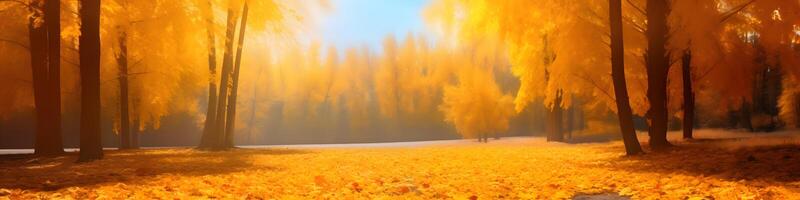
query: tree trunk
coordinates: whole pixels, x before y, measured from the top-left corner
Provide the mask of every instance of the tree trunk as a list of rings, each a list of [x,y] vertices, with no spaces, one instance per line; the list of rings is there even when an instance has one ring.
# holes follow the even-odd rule
[[[50,126],[45,145],[47,149],[42,149],[44,154],[58,154],[63,153],[63,149],[61,127],[61,112],[60,67],[60,44],[61,40],[60,13],[60,1],[45,1],[45,21],[47,27],[48,43],[48,87],[47,92],[49,93],[48,106],[48,117],[49,119],[48,126]]]
[[[46,77],[47,69],[47,31],[45,27],[36,25],[36,19],[42,16],[37,11],[41,6],[40,1],[31,1],[29,21],[28,27],[29,31],[29,39],[31,66],[34,93],[34,97],[36,124],[35,154],[39,155],[44,154],[48,137],[47,114],[46,104],[48,99],[46,89],[47,81]]]
[[[648,85],[647,95],[650,108],[647,115],[651,122],[649,133],[651,149],[659,150],[664,149],[672,145],[666,140],[666,135],[668,126],[667,93],[667,77],[669,65],[669,56],[665,47],[668,33],[667,18],[669,11],[669,5],[667,0],[647,0],[647,30],[646,34],[648,42],[648,46],[646,54]]]
[[[682,68],[683,90],[684,101],[683,106],[684,111],[683,114],[683,139],[693,139],[693,134],[695,111],[695,100],[694,93],[692,85],[692,81],[691,62],[692,56],[690,50],[685,50],[682,59]]]
[[[800,98],[797,97],[797,95],[800,95],[800,94],[795,94],[795,103],[794,107],[795,123],[795,128],[800,128]]]
[[[743,99],[739,114],[739,120],[740,128],[744,128],[751,132],[755,131],[751,121],[751,110],[753,109],[751,105],[746,101]]]
[[[563,90],[558,89],[556,93],[556,98],[554,104],[552,108],[548,113],[549,117],[548,132],[547,141],[555,141],[560,142],[564,141],[564,137],[562,127],[563,129],[563,109],[561,108],[561,104],[563,97]]]
[[[217,111],[217,84],[216,80],[217,76],[216,69],[216,39],[213,29],[214,26],[211,1],[207,1],[208,6],[206,9],[205,19],[206,18],[208,46],[209,88],[206,118],[204,125],[203,134],[201,138],[200,148],[210,148],[212,145],[212,140],[214,133],[214,127],[216,123]]]
[[[611,53],[612,75],[619,122],[625,148],[627,155],[634,155],[643,153],[634,129],[632,117],[632,111],[630,105],[626,82],[624,64],[624,47],[622,17],[621,0],[609,0],[609,10],[611,45]]]
[[[81,94],[80,148],[79,162],[85,162],[103,158],[100,129],[100,52],[100,0],[80,0],[80,7],[81,25],[80,29],[81,33],[79,39]]]
[[[125,30],[120,30],[119,43],[120,51],[116,58],[119,69],[119,73],[118,77],[119,81],[119,88],[120,118],[120,130],[119,134],[120,140],[120,144],[119,149],[130,149],[131,147],[130,127],[129,98],[128,75],[128,57],[127,38],[127,34]]]
[[[139,149],[140,147],[139,141],[140,127],[140,122],[137,116],[138,111],[136,109],[135,105],[137,105],[140,99],[136,98],[132,98],[130,104],[129,103],[130,107],[129,111],[131,115],[129,116],[135,116],[131,120],[131,125],[130,139],[131,149]]]
[[[236,110],[238,91],[239,76],[241,67],[241,60],[243,48],[246,27],[248,11],[248,5],[249,4],[245,3],[243,8],[238,40],[237,49],[234,67],[231,96],[230,94],[229,99],[227,119],[226,121],[227,123],[225,133],[225,143],[226,147],[230,148],[234,146],[234,138],[235,130]]]
[[[575,115],[574,113],[576,109],[574,103],[570,108],[566,110],[567,114],[566,119],[565,133],[566,131],[566,139],[572,139],[572,135],[574,120]]]
[[[32,13],[29,18],[29,31],[30,53],[33,85],[34,87],[34,97],[36,124],[36,134],[34,148],[34,154],[42,156],[57,155],[63,153],[63,148],[61,134],[60,97],[60,12],[60,2],[40,1],[32,1],[29,8]],[[35,21],[40,18],[44,18],[44,24],[37,26]]]
[[[134,120],[133,126],[133,130],[131,132],[131,149],[139,149],[140,147],[140,141],[139,137],[140,133],[139,124],[139,120]]]
[[[225,145],[226,137],[224,133],[226,129],[226,119],[228,99],[229,92],[228,90],[231,85],[231,79],[233,64],[233,45],[236,23],[236,16],[233,9],[228,9],[226,37],[222,68],[220,87],[218,97],[216,124],[215,123],[213,136],[211,139],[211,145],[212,149],[225,149]]]

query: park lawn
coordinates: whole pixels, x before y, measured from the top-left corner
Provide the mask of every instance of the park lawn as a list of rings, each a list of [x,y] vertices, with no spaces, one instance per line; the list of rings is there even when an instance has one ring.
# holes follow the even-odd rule
[[[288,148],[244,149],[216,152],[206,152],[185,148],[119,151],[106,151],[105,159],[89,163],[75,164],[76,153],[50,158],[16,158],[9,156],[0,159],[0,199],[196,199],[200,198],[235,199],[564,199],[581,194],[616,194],[643,199],[800,199],[800,147],[790,142],[779,145],[750,145],[732,148],[730,144],[745,143],[751,139],[723,139],[677,142],[678,147],[669,151],[629,157],[624,155],[621,142],[585,144],[546,143],[540,138],[513,138],[489,141],[488,145],[470,141],[436,145],[396,147]]]

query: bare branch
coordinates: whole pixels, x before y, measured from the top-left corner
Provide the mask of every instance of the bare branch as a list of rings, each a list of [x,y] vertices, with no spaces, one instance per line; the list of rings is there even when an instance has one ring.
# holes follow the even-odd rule
[[[4,42],[16,45],[17,46],[21,47],[27,50],[30,50],[30,47],[26,44],[13,40],[8,39],[0,38],[0,42]]]
[[[150,72],[137,72],[135,73],[129,73],[126,75],[130,77],[131,76],[133,76],[142,75],[152,73]]]
[[[61,61],[66,63],[77,67],[80,66],[77,62],[72,62],[74,61],[69,60],[62,56],[61,59],[62,57]]]
[[[646,33],[646,29],[640,25],[629,18],[624,18],[623,16],[623,19],[625,19],[625,23],[626,22],[634,27],[635,30],[640,33],[644,34]]]
[[[595,87],[597,89],[602,92],[606,96],[613,101],[616,101],[614,97],[605,89],[598,84],[591,78],[587,76],[581,76],[575,73],[573,73],[573,75],[589,83]]]
[[[646,16],[646,12],[640,7],[635,4],[630,0],[626,0],[627,3],[634,8],[641,14]]]
[[[144,59],[139,59],[131,65],[129,66],[132,68],[139,65],[143,60]]]
[[[724,13],[723,12],[723,17],[720,21],[720,23],[723,23],[730,18],[735,15],[742,11],[745,8],[755,2],[755,0],[750,0],[750,1],[739,6],[737,7],[733,7],[735,8],[731,10]]]
[[[711,74],[709,73],[715,70],[715,68],[719,65],[712,65],[709,69],[704,72],[699,76],[695,76],[695,80],[701,80],[705,78],[708,74]]]

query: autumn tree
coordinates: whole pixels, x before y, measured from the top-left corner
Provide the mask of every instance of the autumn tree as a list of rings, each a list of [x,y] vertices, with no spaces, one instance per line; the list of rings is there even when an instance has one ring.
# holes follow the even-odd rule
[[[63,153],[63,148],[61,132],[61,80],[60,76],[61,52],[61,36],[60,1],[44,1],[37,0],[29,2],[15,1],[0,1],[4,5],[11,5],[10,9],[18,6],[27,9],[28,29],[28,45],[15,40],[6,38],[0,38],[5,44],[12,44],[28,50],[30,58],[30,67],[32,80],[35,114],[36,132],[35,136],[34,151],[36,155],[55,155]]]
[[[217,105],[217,75],[216,71],[217,67],[216,44],[216,37],[214,29],[214,23],[213,6],[211,0],[208,0],[202,7],[202,12],[206,27],[207,38],[208,64],[209,73],[208,84],[208,97],[206,109],[206,113],[201,141],[199,145],[202,148],[206,148],[211,146],[213,132],[211,132],[216,123],[217,111],[216,107]]]
[[[281,22],[284,20],[283,14],[284,10],[274,1],[233,1],[226,1],[228,10],[225,37],[225,42],[220,81],[217,98],[216,96],[215,116],[213,120],[207,119],[212,122],[209,128],[207,126],[199,148],[214,149],[225,149],[233,147],[233,136],[235,129],[237,98],[238,94],[239,71],[242,69],[241,60],[243,50],[246,26],[248,28],[248,11],[253,8],[257,15],[249,16],[254,18],[255,23],[252,25],[258,30],[262,30],[268,27],[279,30],[283,27]],[[237,29],[239,34],[238,40],[238,45],[235,44]],[[237,28],[237,19],[242,15],[241,22]],[[237,12],[238,8],[242,5],[242,12]],[[210,110],[207,114],[212,114]],[[212,59],[210,55],[208,60]]]
[[[235,129],[236,115],[236,109],[238,92],[239,80],[239,75],[242,67],[241,63],[242,51],[244,43],[244,39],[246,27],[248,12],[249,8],[247,2],[245,2],[243,8],[242,12],[242,16],[240,24],[238,42],[236,55],[232,77],[231,93],[229,97],[229,102],[227,110],[227,118],[225,126],[225,139],[227,147],[233,147],[233,137]]]
[[[454,125],[459,133],[466,138],[478,138],[478,141],[487,142],[489,137],[500,133],[507,130],[509,126],[508,122],[510,118],[514,113],[513,108],[513,102],[511,96],[502,93],[492,77],[491,72],[487,72],[485,68],[473,65],[464,65],[458,76],[458,84],[453,86],[446,86],[444,90],[443,102],[440,106],[441,111],[445,114],[445,121]]]
[[[201,146],[201,148],[225,149],[226,141],[226,137],[224,133],[226,123],[225,119],[226,119],[228,99],[228,91],[233,67],[233,54],[234,36],[236,28],[236,12],[234,8],[228,8],[227,20],[227,25],[225,37],[225,45],[224,52],[221,75],[220,87],[217,99],[215,123],[208,134],[210,135],[208,141],[207,146]]]
[[[375,84],[376,90],[379,94],[377,95],[381,113],[385,116],[390,117],[394,117],[398,116],[401,110],[400,108],[401,98],[400,92],[401,88],[401,80],[402,80],[400,67],[397,62],[397,42],[393,35],[389,35],[383,41],[383,56],[381,57],[379,70],[375,75]]]
[[[100,8],[101,4],[99,0],[80,0],[80,9],[81,22],[80,49],[81,101],[81,114],[80,125],[81,129],[80,138],[80,151],[79,162],[86,162],[103,158],[100,129],[100,49]]]
[[[620,129],[627,154],[630,155],[640,154],[642,151],[633,126],[632,115],[628,94],[625,76],[624,49],[622,15],[622,5],[621,0],[609,0],[609,18],[611,45],[611,69],[613,81],[617,111]]]

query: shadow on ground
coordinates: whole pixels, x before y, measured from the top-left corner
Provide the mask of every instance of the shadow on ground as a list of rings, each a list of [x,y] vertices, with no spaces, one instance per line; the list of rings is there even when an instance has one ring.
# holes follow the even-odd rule
[[[254,166],[251,157],[263,155],[272,156],[283,156],[312,153],[308,151],[285,149],[239,149],[227,151],[207,152],[190,149],[169,149],[165,150],[140,150],[106,151],[104,160],[85,163],[74,163],[77,159],[77,153],[68,153],[64,156],[39,158],[28,155],[8,155],[0,156],[0,188],[13,189],[51,191],[74,186],[86,186],[107,183],[144,181],[160,175],[171,174],[183,176],[198,176],[226,174],[255,169],[277,171],[281,168],[273,166]]]
[[[703,139],[680,142],[674,147],[664,152],[650,152],[644,155],[620,157],[616,160],[612,161],[619,170],[650,172],[665,174],[675,173],[696,176],[708,176],[733,181],[745,180],[750,181],[763,181],[777,183],[784,183],[800,181],[800,144],[780,144],[760,146],[748,146],[748,139],[732,138],[734,139]],[[610,147],[604,150],[611,151],[624,151],[621,146]],[[740,147],[732,148],[723,144],[727,144],[732,142],[740,143]],[[642,147],[647,147],[645,142]]]

